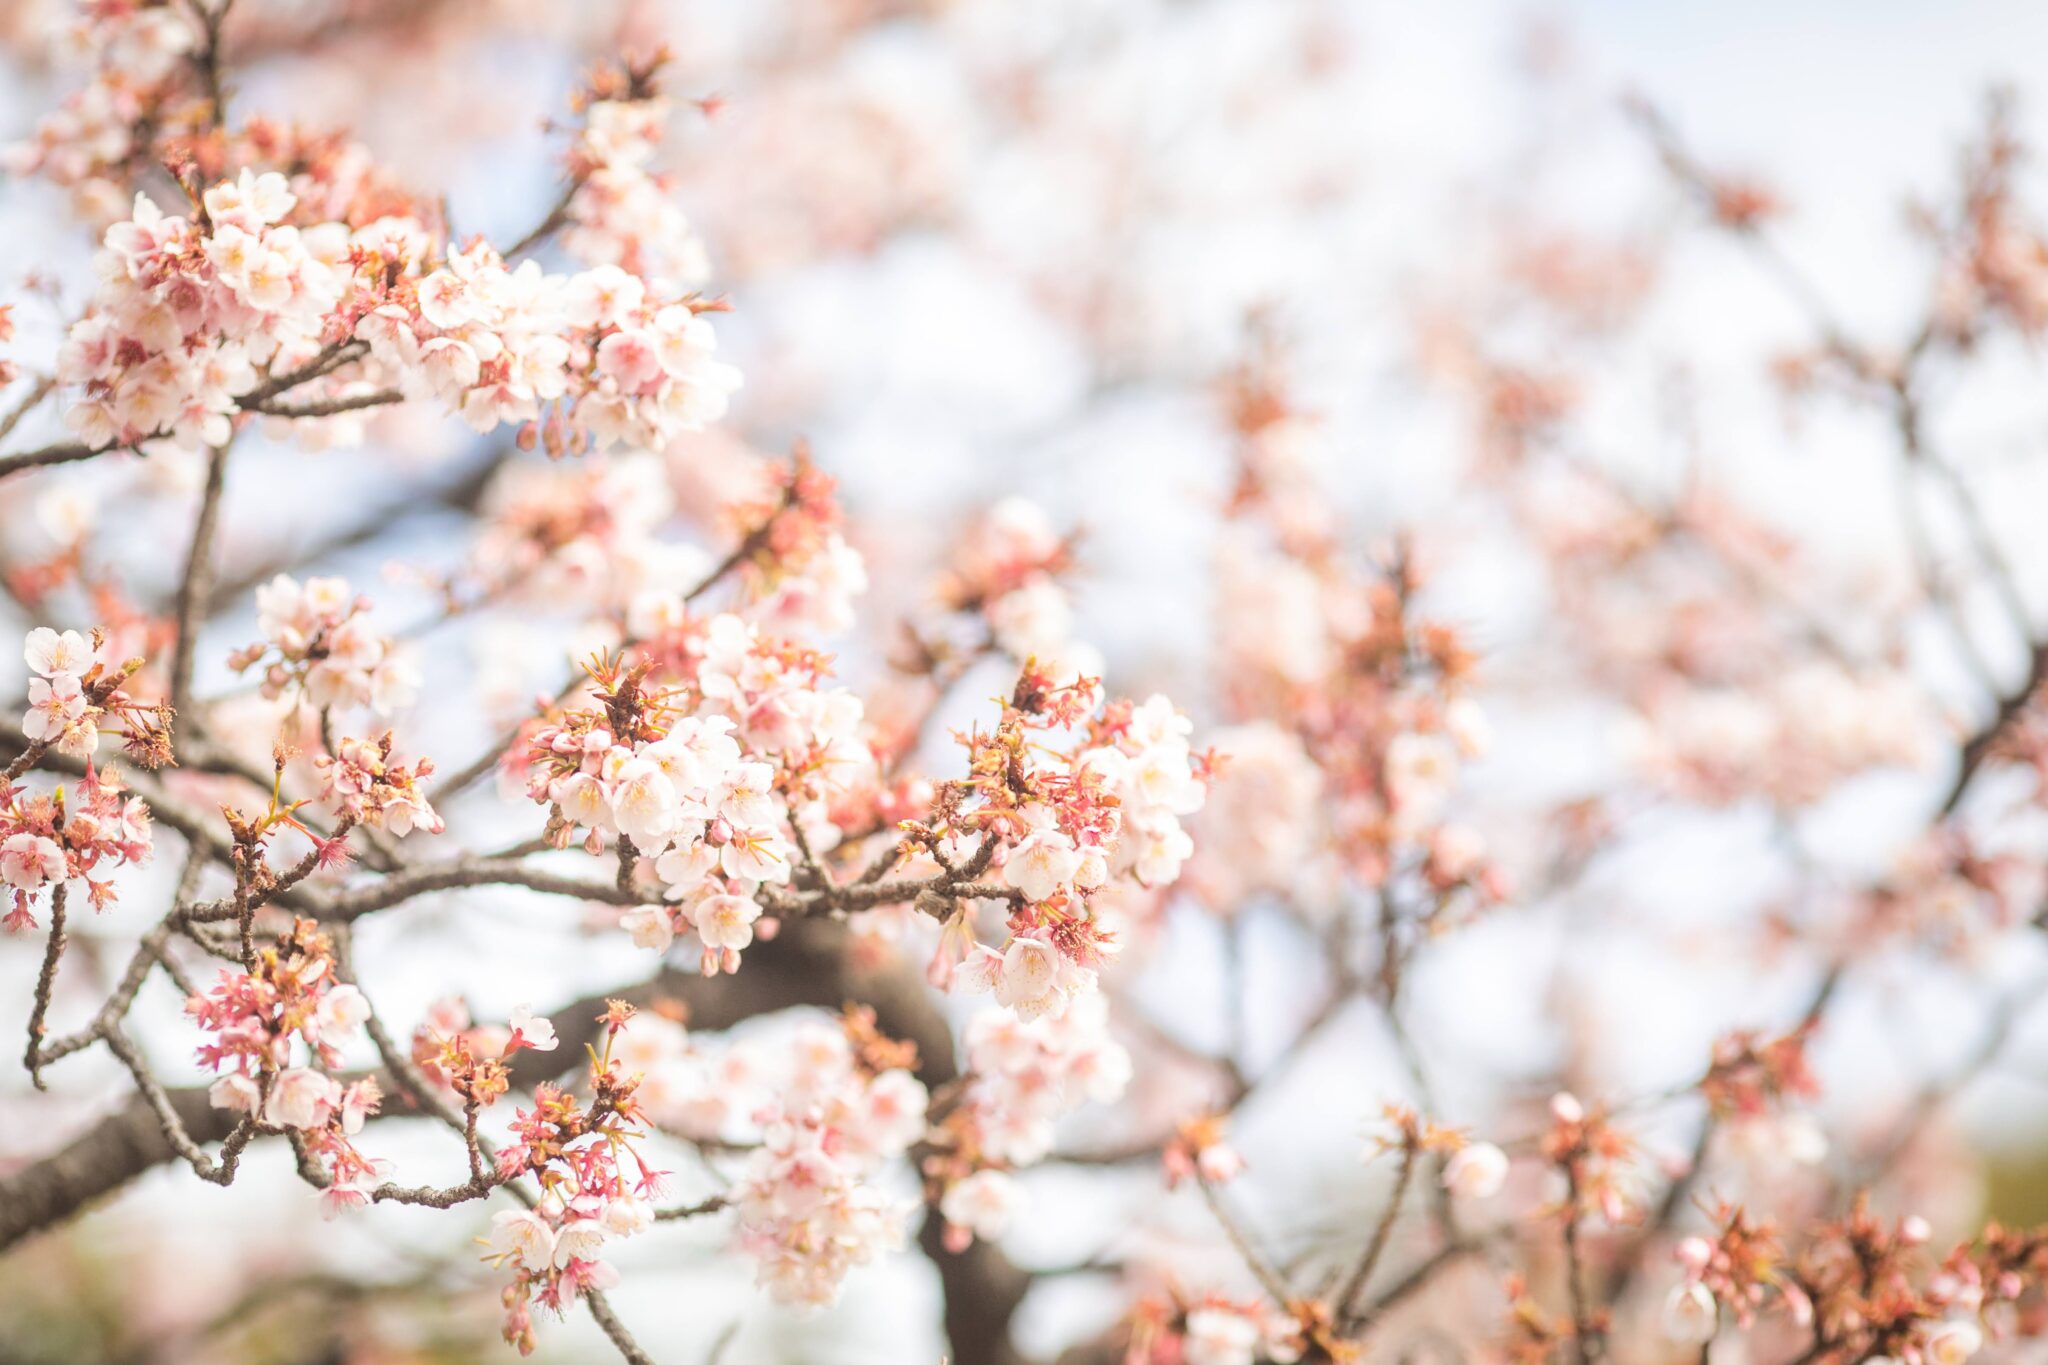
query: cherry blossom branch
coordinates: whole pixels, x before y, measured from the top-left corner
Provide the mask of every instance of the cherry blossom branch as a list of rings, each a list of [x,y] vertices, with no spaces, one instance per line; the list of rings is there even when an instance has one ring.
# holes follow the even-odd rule
[[[1594,1319],[1595,1307],[1588,1284],[1580,1231],[1581,1210],[1580,1203],[1581,1189],[1577,1162],[1575,1156],[1562,1163],[1567,1185],[1565,1206],[1562,1212],[1562,1237],[1566,1266],[1567,1288],[1570,1302],[1574,1353],[1578,1365],[1588,1365],[1602,1354]]]
[[[681,596],[684,605],[694,604],[766,545],[777,521],[795,504],[795,492],[792,484],[775,508],[739,540],[730,552]],[[523,720],[506,731],[478,757],[441,780],[432,792],[431,803],[439,807],[494,769],[517,741],[527,722]],[[561,707],[586,684],[586,676],[579,670],[555,693],[551,706]],[[636,642],[627,640],[624,648]]]
[[[382,389],[365,393],[298,403],[288,403],[271,400],[242,404],[243,410],[269,416],[290,419],[329,417],[345,413],[396,404],[405,401],[405,395],[395,389]]]
[[[12,408],[0,415],[0,441],[5,441],[19,424],[32,411],[56,388],[55,376],[43,376],[31,387]]]
[[[34,1087],[39,1090],[48,1089],[41,1074],[43,1065],[42,1044],[47,1014],[55,983],[59,963],[66,947],[65,927],[68,886],[60,881],[52,890],[49,928],[45,952],[34,990],[24,1062]]]
[[[1365,1290],[1389,1241],[1411,1183],[1420,1154],[1420,1147],[1411,1134],[1404,1141],[1392,1191],[1364,1252],[1334,1298],[1340,1324],[1347,1332],[1359,1322]]]
[[[205,481],[176,598],[176,638],[169,685],[169,699],[174,711],[182,714],[188,707],[199,625],[205,614],[214,572],[214,546],[217,535],[229,453],[233,439],[216,444],[210,451]]]
[[[1202,1197],[1239,1258],[1276,1307],[1285,1308],[1293,1297],[1284,1279],[1259,1251],[1248,1234],[1227,1207],[1215,1183],[1197,1172],[1196,1181]]]
[[[234,400],[239,411],[261,411],[266,403],[301,385],[320,378],[368,353],[366,344],[354,340],[332,343],[301,367],[270,378]],[[98,445],[82,442],[63,442],[12,455],[0,456],[0,478],[25,469],[86,460],[118,450],[129,450],[140,454],[142,446],[167,436],[171,433],[159,430],[138,440],[110,442]]]

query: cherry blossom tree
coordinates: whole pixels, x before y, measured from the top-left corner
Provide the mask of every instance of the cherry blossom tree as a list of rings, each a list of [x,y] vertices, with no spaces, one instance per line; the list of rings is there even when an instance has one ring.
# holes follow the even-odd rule
[[[1529,99],[1626,150],[1628,209],[1559,214],[1543,157],[1494,182],[1444,270],[1387,308],[1278,270],[1243,288],[1171,266],[1176,226],[1231,214],[1116,106],[1157,43],[1236,54],[1184,112],[1196,141],[1237,139],[1260,213],[1306,217],[1362,194],[1351,146],[1299,134],[1355,96],[1341,7],[894,5],[717,5],[51,0],[7,35],[58,82],[5,152],[9,191],[74,257],[15,269],[0,311],[0,580],[25,669],[0,732],[0,893],[23,1053],[0,1170],[0,1249],[56,1287],[0,1293],[28,1359],[563,1358],[818,1358],[802,1331],[861,1296],[917,1305],[907,1266],[937,1286],[927,1323],[871,1358],[1192,1365],[1370,1360],[1903,1362],[2011,1358],[2048,1332],[2048,1235],[1984,1215],[1981,1152],[1950,1111],[2019,1052],[2042,983],[2048,643],[2024,484],[1955,444],[1975,385],[2030,361],[2048,319],[2048,261],[2011,102],[2001,95],[1912,214],[1918,306],[1896,334],[1842,314],[1785,234],[1797,200],[1708,158],[1646,97],[1594,100],[1551,58],[1522,73]],[[1004,307],[1061,330],[1087,362],[944,507],[818,397],[833,381],[895,413],[861,362],[750,320],[796,274],[888,265],[903,241],[985,262],[1011,292],[942,298],[954,365],[1003,367]],[[1699,252],[1779,311],[1793,340],[1748,354],[1738,401],[1775,403],[1767,462],[1792,461],[1815,426],[1842,434],[1841,510],[1868,532],[1852,546],[1734,455],[1687,351]],[[1354,307],[1399,313],[1398,379],[1442,439],[1363,506],[1347,409]],[[86,1249],[108,1224],[188,1283],[93,1318]],[[1144,607],[1097,591],[1177,500],[1194,549]],[[289,1248],[226,1221],[195,1261],[123,1195],[163,1191],[187,1226],[243,1216],[291,1229]],[[663,1307],[731,1262],[755,1288],[707,1325]],[[1204,477],[1115,474],[1121,419]],[[548,115],[522,166],[497,115],[511,84]],[[453,164],[432,180],[407,138],[438,117]],[[1221,304],[1223,345],[1195,345],[1171,321]],[[1902,1044],[1935,983],[1941,1048]],[[1053,190],[1073,201],[1031,216],[987,207]],[[1061,468],[1062,419],[1093,442]]]

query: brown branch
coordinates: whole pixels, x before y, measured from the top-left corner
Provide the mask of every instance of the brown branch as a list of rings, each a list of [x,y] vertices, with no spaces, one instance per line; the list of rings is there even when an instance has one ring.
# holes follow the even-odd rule
[[[56,388],[55,376],[46,376],[41,378],[22,396],[21,400],[0,417],[0,441],[7,439],[24,418]]]
[[[45,953],[36,983],[29,1021],[24,1064],[36,1089],[47,1089],[41,1073],[43,1063],[42,1044],[46,1026],[45,1022],[54,987],[58,966],[66,946],[65,925],[68,885],[60,880],[51,891],[51,919]]]
[[[233,438],[212,447],[202,497],[189,542],[188,552],[176,600],[176,639],[169,686],[169,700],[174,712],[181,714],[187,709],[195,658],[198,627],[205,613],[213,578],[213,561],[229,451]]]
[[[382,389],[366,393],[298,403],[284,403],[271,400],[245,401],[240,405],[242,410],[267,416],[290,419],[322,418],[365,409],[392,405],[405,401],[405,396],[397,389]]]
[[[1392,1192],[1364,1252],[1334,1301],[1340,1324],[1355,1324],[1359,1319],[1365,1289],[1388,1244],[1412,1180],[1419,1156],[1419,1143],[1411,1136],[1405,1141]]]

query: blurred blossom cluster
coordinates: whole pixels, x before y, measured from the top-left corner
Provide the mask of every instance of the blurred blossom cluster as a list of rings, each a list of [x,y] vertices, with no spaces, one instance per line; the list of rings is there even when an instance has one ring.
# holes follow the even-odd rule
[[[0,991],[22,1031],[0,1147],[0,1252],[0,1355],[25,1360],[955,1360],[967,1365],[1345,1365],[1359,1360],[1941,1365],[2031,1358],[2048,1334],[2048,1228],[2023,1150],[2043,1129],[2033,1008],[2048,981],[2048,576],[2037,521],[2048,239],[2020,96],[1991,92],[1927,177],[1893,185],[1884,269],[1865,271],[1817,186],[1774,180],[1585,58],[1566,31],[1461,2],[1426,18],[1332,0],[591,0],[30,0],[1,12],[0,353],[0,629],[23,661],[0,676]]]

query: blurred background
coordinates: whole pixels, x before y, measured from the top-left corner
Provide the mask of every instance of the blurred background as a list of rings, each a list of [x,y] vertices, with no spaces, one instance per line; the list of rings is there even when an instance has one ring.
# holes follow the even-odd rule
[[[718,101],[712,118],[683,107],[670,136],[678,199],[708,242],[723,345],[747,378],[729,421],[672,459],[681,520],[702,526],[735,451],[781,453],[800,437],[841,484],[877,622],[914,607],[969,516],[1015,493],[1081,533],[1073,626],[1124,694],[1165,690],[1206,725],[1235,719],[1216,656],[1229,645],[1217,553],[1238,458],[1224,387],[1249,364],[1271,365],[1313,434],[1303,453],[1344,552],[1370,561],[1407,535],[1427,575],[1423,603],[1472,645],[1495,740],[1456,802],[1523,894],[1446,936],[1415,969],[1405,1006],[1447,1119],[1488,1132],[1520,1132],[1561,1073],[1612,1097],[1655,1094],[1692,1079],[1716,1034],[1795,1020],[1823,955],[1796,935],[1764,952],[1769,922],[1823,923],[1843,888],[1888,875],[1950,780],[1953,742],[1988,705],[1948,635],[1920,604],[1887,419],[1853,398],[1788,392],[1786,359],[1814,351],[1824,318],[1878,353],[1908,344],[1944,268],[1913,210],[1950,203],[1997,90],[2023,143],[2048,127],[2048,8],[2020,3],[1373,3],[1368,0],[679,0],[392,5],[242,0],[302,21],[336,11],[319,47],[250,64],[236,107],[351,129],[406,184],[443,185],[457,231],[516,236],[555,195],[564,97],[589,61],[625,46],[670,45],[672,93]],[[1915,689],[1888,738],[1910,760],[1873,765],[1796,802],[1624,799],[1598,863],[1557,891],[1541,875],[1554,813],[1634,781],[1648,703],[1586,682],[1581,660],[1683,603],[1638,583],[1622,617],[1574,605],[1515,505],[1523,460],[1501,446],[1535,437],[1657,503],[1703,482],[1762,544],[1758,571]],[[0,1359],[114,1360],[498,1359],[491,1287],[462,1245],[484,1222],[394,1209],[308,1237],[314,1206],[275,1151],[229,1194],[166,1168],[75,1230],[16,1251],[0,1275]],[[475,500],[502,453],[442,424],[391,420],[359,451],[255,446],[225,504],[230,584],[201,648],[201,689],[232,689],[226,651],[257,637],[247,586],[303,551],[376,597],[381,621],[425,623],[437,610],[431,577],[465,561]],[[892,1362],[939,1359],[937,1284],[914,1254],[860,1273],[827,1315],[774,1310],[713,1232],[622,1253],[617,1309],[661,1360],[701,1360],[737,1322],[727,1361]],[[1816,1051],[1831,1131],[1892,1114],[1984,1042],[1989,1002],[2044,968],[2034,939],[1995,925],[1900,941],[1851,982]],[[1386,1171],[1360,1165],[1361,1134],[1409,1074],[1370,1009],[1320,1034],[1233,1127],[1263,1231],[1305,1253],[1381,1195]],[[451,893],[362,932],[360,966],[402,1022],[454,984],[483,1013],[571,999],[629,974],[635,950],[511,892]],[[1277,1055],[1315,1003],[1316,945],[1286,913],[1175,903],[1127,982],[1134,1007],[1189,1047]],[[1927,426],[1978,496],[2030,602],[2048,600],[2048,402],[2032,337],[2015,328],[1930,375]],[[2025,1018],[1932,1134],[1923,1179],[1951,1225],[2048,1216],[2048,1036]],[[174,460],[49,473],[0,488],[0,558],[13,567],[49,554],[82,501],[106,518],[93,551],[144,603],[166,594],[200,466]],[[459,762],[559,673],[580,623],[506,608],[421,634],[427,701],[403,728],[412,749]],[[1177,1256],[1222,1277],[1198,1202],[1158,1209],[1154,1172],[1052,1166],[1029,1177],[1034,1209],[1006,1246],[1019,1263]],[[42,355],[89,288],[92,234],[47,185],[0,186],[1,289],[36,276],[14,355]],[[76,80],[43,39],[60,5],[1,0],[0,137],[21,136]],[[1700,165],[1769,190],[1784,271],[1711,224],[1629,104],[1645,101]],[[36,1155],[93,1115],[120,1080],[96,1058],[57,1096],[0,1080],[0,1162]],[[1127,1297],[1110,1278],[1060,1274],[1040,1282],[1017,1324],[1021,1342],[1048,1355],[1112,1322]],[[1173,1109],[1188,1082],[1166,1058],[1141,1070],[1129,1114],[1078,1116],[1076,1147]],[[199,1258],[267,1267],[304,1289],[304,1307],[255,1307],[188,1269]],[[1551,382],[1552,416],[1526,422],[1472,381],[1475,354]],[[2025,674],[2025,649],[1960,567],[1961,599],[1996,679]],[[465,839],[518,838],[517,812],[485,793],[449,815]],[[588,1360],[603,1345],[580,1315],[542,1338],[543,1359]],[[25,1001],[38,954],[0,942],[0,998]],[[1995,820],[1986,836],[2039,862],[2039,812]],[[1686,1122],[1649,1112],[1637,1129],[1653,1155],[1683,1153]],[[1938,561],[1964,564],[1967,530],[1938,507],[1928,530]],[[118,946],[153,902],[138,893],[90,933]],[[376,1293],[323,1294],[334,1267],[375,1267]],[[190,1044],[165,997],[155,1052],[172,1066]],[[872,646],[840,658],[856,686],[887,671]],[[390,1152],[446,1156],[426,1134],[392,1134]],[[1600,514],[1567,486],[1551,525]],[[959,689],[957,725],[1004,682]],[[328,1358],[303,1353],[308,1320],[338,1343]],[[0,695],[20,693],[21,665],[4,657]],[[32,625],[0,604],[0,638]]]

